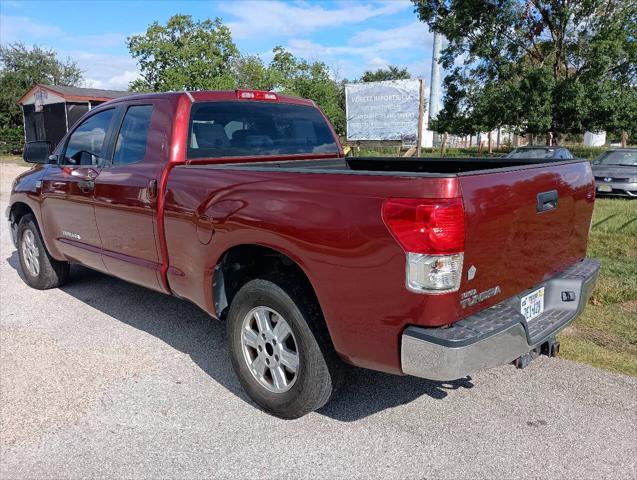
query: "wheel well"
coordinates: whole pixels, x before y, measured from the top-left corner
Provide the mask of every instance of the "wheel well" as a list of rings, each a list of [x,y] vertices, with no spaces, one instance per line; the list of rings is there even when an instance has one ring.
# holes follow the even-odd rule
[[[236,294],[244,284],[253,279],[279,274],[283,274],[288,277],[292,276],[311,296],[320,308],[314,289],[305,273],[294,260],[278,251],[258,245],[239,245],[228,250],[224,255],[215,270],[213,284],[214,301],[217,314],[221,319],[225,318],[228,308]]]
[[[28,214],[34,214],[30,207],[26,204],[21,202],[17,202],[12,205],[10,212],[10,218],[11,222],[17,225],[22,217]]]
[[[25,215],[30,214],[34,214],[30,207],[26,204],[21,202],[17,202],[11,206],[9,217],[10,224],[11,238],[15,247],[17,248],[17,231],[18,225],[20,221]]]

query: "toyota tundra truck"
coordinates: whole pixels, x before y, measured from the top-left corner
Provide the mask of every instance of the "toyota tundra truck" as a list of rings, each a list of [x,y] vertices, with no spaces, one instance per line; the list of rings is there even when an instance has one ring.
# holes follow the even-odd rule
[[[227,323],[228,350],[233,367],[247,394],[266,411],[284,418],[297,418],[326,404],[338,386],[347,381],[343,363],[374,370],[441,381],[460,379],[480,369],[511,363],[523,366],[538,354],[556,355],[559,345],[554,337],[583,311],[596,281],[600,263],[585,256],[596,189],[589,162],[576,159],[546,162],[532,159],[380,158],[346,157],[331,124],[313,101],[262,91],[206,91],[134,95],[107,102],[88,112],[53,150],[45,141],[26,144],[24,159],[36,165],[15,180],[7,213],[24,281],[36,290],[58,287],[68,281],[70,264],[78,264],[196,304],[213,318]]]

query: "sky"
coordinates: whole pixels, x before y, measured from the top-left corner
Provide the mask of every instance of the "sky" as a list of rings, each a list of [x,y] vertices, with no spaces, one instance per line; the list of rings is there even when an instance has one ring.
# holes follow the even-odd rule
[[[272,49],[278,45],[307,60],[321,60],[329,66],[336,79],[359,77],[365,70],[374,69],[392,64],[407,67],[413,76],[428,78],[430,70],[432,37],[426,25],[418,21],[409,0],[373,0],[347,1],[307,0],[285,1],[276,0],[121,1],[36,1],[0,0],[0,43],[5,44],[18,41],[53,48],[61,55],[75,60],[84,72],[85,86],[110,89],[123,89],[140,74],[135,60],[131,58],[126,47],[126,37],[141,33],[154,21],[164,23],[175,13],[187,14],[198,20],[219,17],[231,30],[235,42],[243,54],[257,54],[267,63],[272,57]]]

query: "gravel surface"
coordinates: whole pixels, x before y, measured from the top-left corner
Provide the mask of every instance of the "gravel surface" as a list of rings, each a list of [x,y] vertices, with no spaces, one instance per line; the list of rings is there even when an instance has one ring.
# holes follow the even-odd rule
[[[323,409],[296,421],[283,421],[264,414],[244,395],[227,359],[224,325],[211,320],[195,306],[83,268],[73,268],[71,282],[60,290],[34,291],[21,282],[17,256],[4,223],[1,227],[0,270],[1,313],[0,336],[1,478],[175,477],[310,478],[469,478],[539,477],[562,478],[636,478],[637,447],[637,379],[558,359],[539,358],[523,371],[506,365],[456,382],[442,383],[352,369],[344,392]],[[24,168],[2,164],[0,205],[4,214],[12,178]]]

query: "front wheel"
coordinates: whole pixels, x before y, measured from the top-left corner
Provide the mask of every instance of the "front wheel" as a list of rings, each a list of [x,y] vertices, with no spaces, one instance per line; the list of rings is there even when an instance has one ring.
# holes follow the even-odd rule
[[[58,287],[62,285],[67,281],[69,273],[69,263],[58,261],[51,257],[44,246],[35,218],[31,215],[26,215],[20,220],[17,231],[17,239],[19,259],[21,268],[25,282],[31,287],[42,290]]]
[[[329,400],[333,392],[340,365],[325,331],[318,306],[299,286],[287,285],[284,280],[274,281],[258,279],[246,283],[234,297],[228,315],[228,344],[234,369],[244,389],[255,402],[267,411],[282,418],[297,418],[321,407]]]

